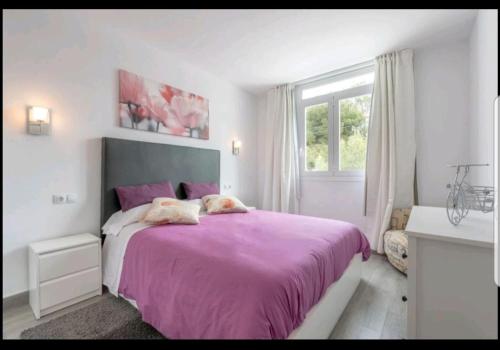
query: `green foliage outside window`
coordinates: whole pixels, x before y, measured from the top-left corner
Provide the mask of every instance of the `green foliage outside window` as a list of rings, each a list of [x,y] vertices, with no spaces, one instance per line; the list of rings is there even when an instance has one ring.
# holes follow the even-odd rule
[[[328,104],[327,103],[311,106],[306,109],[306,169],[309,171],[328,171]]]
[[[364,95],[346,99],[340,100],[340,119],[341,127],[340,150],[340,170],[362,170],[365,168],[366,148],[368,128],[368,118],[371,99],[371,95]]]
[[[344,99],[340,101],[340,121],[341,125],[340,144],[340,170],[363,170],[365,166],[366,148],[366,144],[368,128],[368,121],[367,117],[369,114],[371,95],[364,95],[351,98]],[[311,171],[328,171],[328,105],[325,103],[312,106],[306,108],[306,170]]]

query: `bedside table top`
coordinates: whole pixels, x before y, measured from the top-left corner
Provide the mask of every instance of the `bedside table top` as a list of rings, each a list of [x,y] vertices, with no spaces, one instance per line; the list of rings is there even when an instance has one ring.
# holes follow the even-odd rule
[[[41,254],[64,249],[67,249],[96,242],[100,242],[100,238],[93,234],[89,233],[85,233],[79,234],[65,236],[58,238],[42,241],[30,244],[29,247],[37,254]]]
[[[492,248],[494,243],[493,220],[493,213],[484,213],[474,210],[470,210],[467,216],[456,226],[452,225],[447,218],[446,208],[419,206],[413,206],[408,223],[406,227],[405,232],[410,236],[447,241],[458,243]]]

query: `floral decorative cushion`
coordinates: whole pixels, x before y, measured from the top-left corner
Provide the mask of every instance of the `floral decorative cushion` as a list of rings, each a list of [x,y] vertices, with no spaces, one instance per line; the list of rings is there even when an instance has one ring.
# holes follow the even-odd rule
[[[391,230],[403,230],[405,229],[411,212],[411,208],[405,208],[401,209],[394,209],[391,216],[391,223],[390,221]]]
[[[171,198],[163,197],[153,199],[153,201],[150,210],[147,212],[142,221],[145,223],[157,225],[166,224],[199,224],[199,219],[200,205],[195,204]]]
[[[205,195],[202,199],[204,205],[206,209],[208,214],[234,213],[241,213],[248,212],[248,208],[237,198],[233,196],[221,195]]]
[[[384,237],[384,250],[387,256],[390,263],[395,267],[402,272],[406,274],[407,272],[407,259],[406,257],[408,253],[408,238],[406,233],[402,230],[390,230],[385,232]]]

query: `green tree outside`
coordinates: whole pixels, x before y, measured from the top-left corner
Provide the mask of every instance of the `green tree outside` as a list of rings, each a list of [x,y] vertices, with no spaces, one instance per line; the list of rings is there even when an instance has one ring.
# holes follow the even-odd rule
[[[340,101],[340,124],[341,129],[340,140],[340,170],[363,170],[365,166],[366,150],[368,126],[368,118],[370,107],[371,95],[364,95],[351,98],[344,99]],[[306,112],[306,169],[309,171],[328,171],[328,105],[326,103],[307,107]]]
[[[309,171],[328,171],[328,103],[324,103],[308,107],[307,107],[305,112],[306,116],[306,169]]]

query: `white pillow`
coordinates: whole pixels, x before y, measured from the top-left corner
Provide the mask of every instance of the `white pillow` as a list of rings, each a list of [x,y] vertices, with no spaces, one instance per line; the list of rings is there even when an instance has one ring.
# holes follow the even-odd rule
[[[197,198],[199,199],[184,199],[180,201],[185,202],[187,203],[199,205],[201,208],[202,211],[203,209],[203,202],[201,198]]]
[[[148,203],[128,210],[124,212],[120,210],[114,213],[107,221],[102,227],[103,233],[105,235],[109,234],[117,236],[121,232],[122,228],[128,225],[142,220],[150,208],[152,204]]]
[[[199,215],[201,216],[205,216],[207,214],[206,212],[206,208],[201,198],[197,198],[199,199],[184,199],[179,201],[184,202],[191,204],[199,205],[200,207]]]

